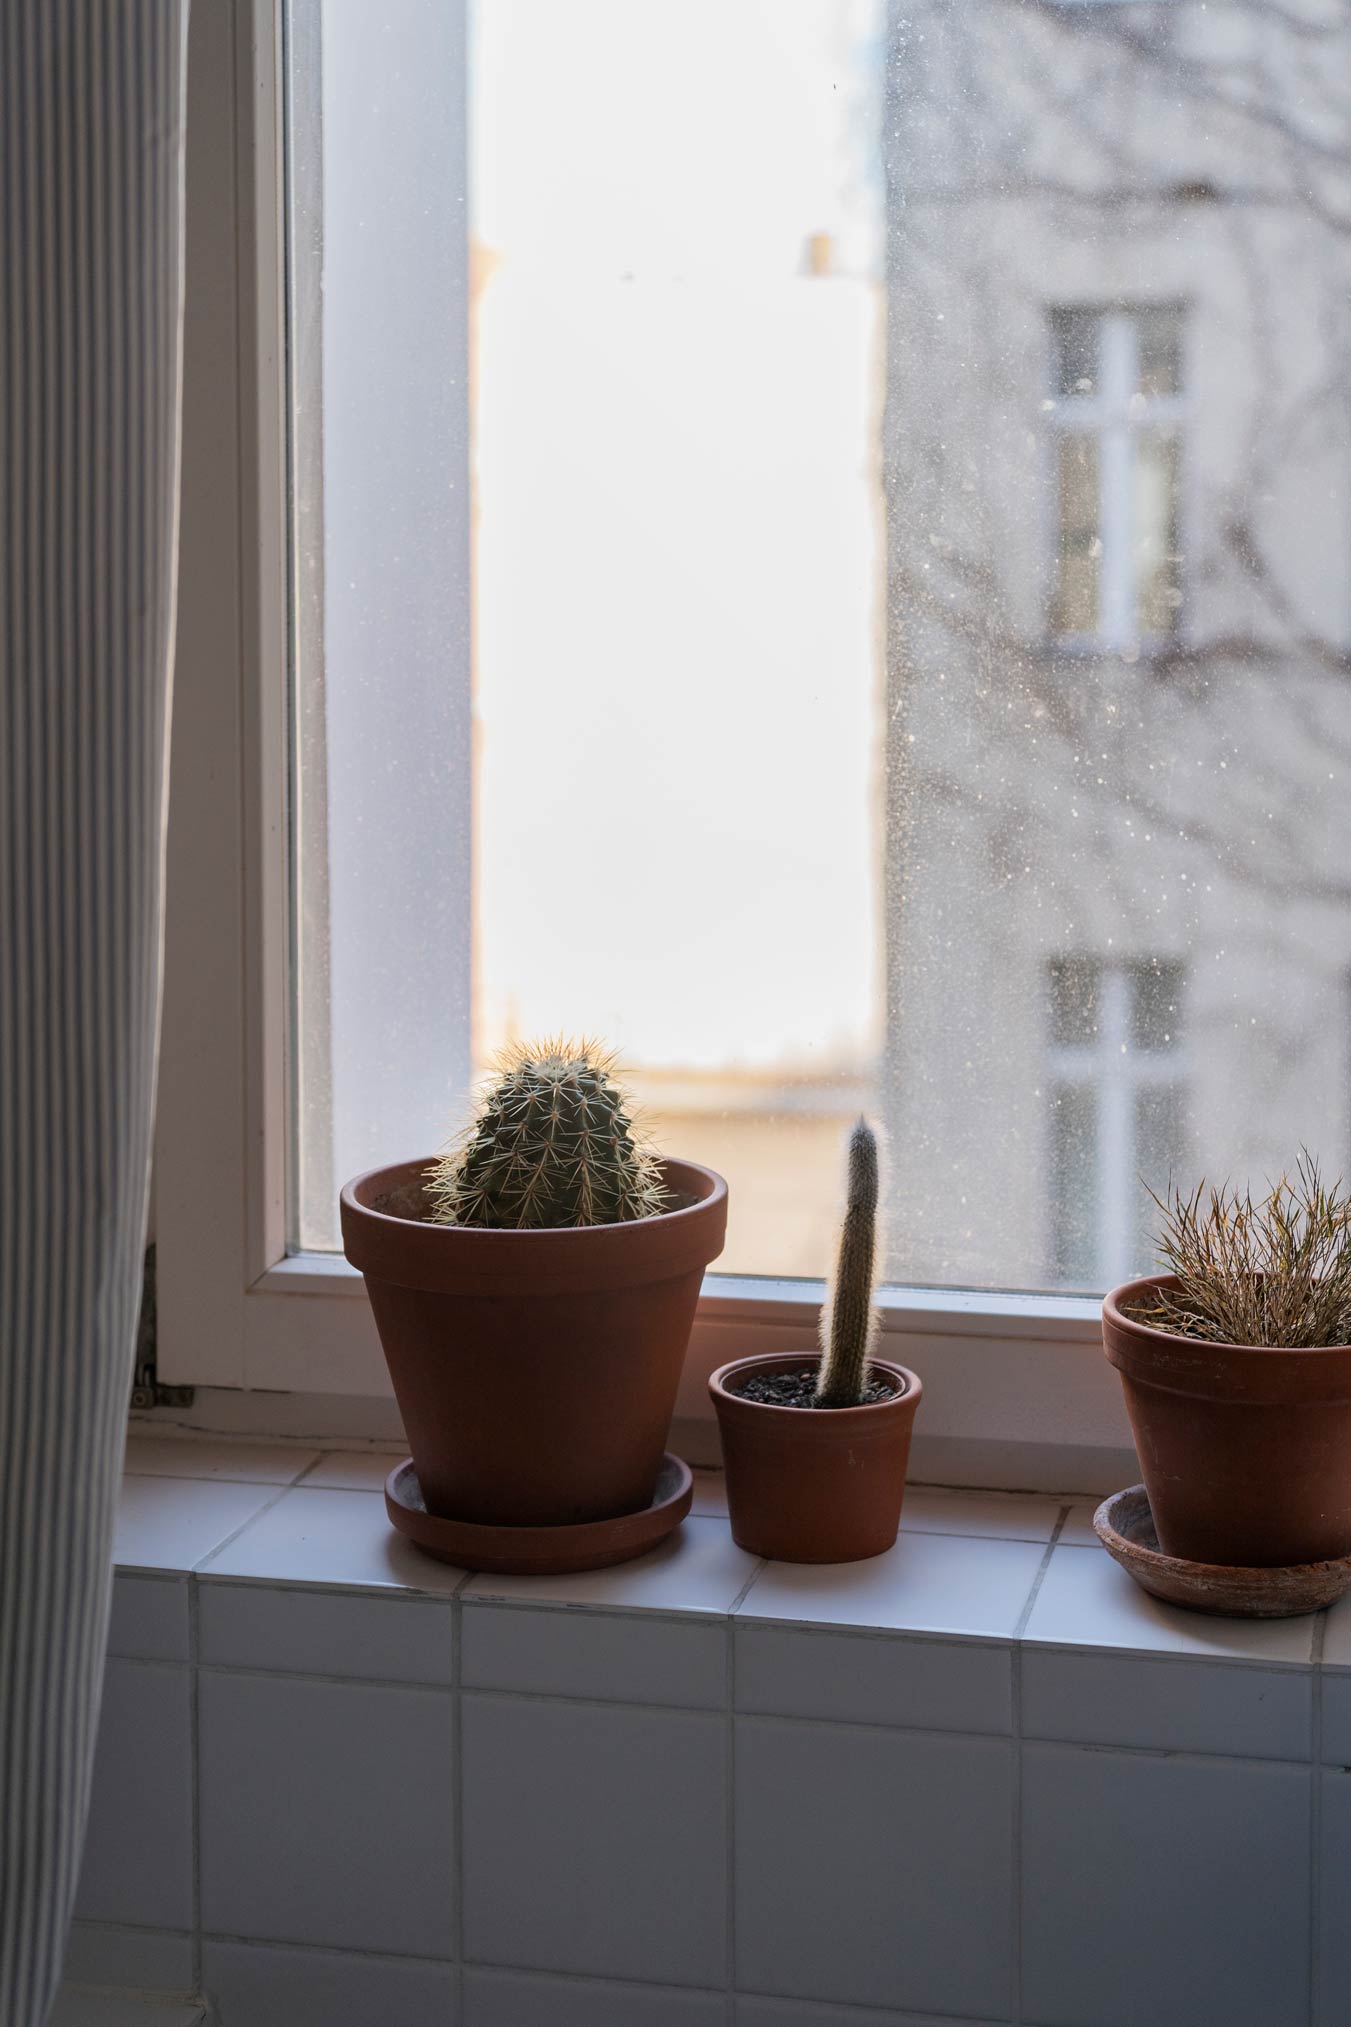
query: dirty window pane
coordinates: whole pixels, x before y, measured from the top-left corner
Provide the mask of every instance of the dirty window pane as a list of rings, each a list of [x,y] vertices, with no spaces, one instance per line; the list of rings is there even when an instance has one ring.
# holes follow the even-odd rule
[[[1022,0],[481,0],[457,48],[444,0],[362,9],[291,0],[290,94],[297,981],[295,1244],[336,1246],[335,1186],[356,1167],[440,1145],[499,1043],[558,1027],[603,1033],[623,1052],[661,1143],[723,1169],[732,1188],[727,1271],[819,1275],[831,1256],[843,1134],[864,1107],[888,1129],[887,1273],[901,1283],[1021,1289],[1096,1288],[1140,1264],[1149,1212],[1140,1176],[1264,1180],[1306,1146],[1335,1174],[1351,1168],[1351,1036],[1344,979],[1351,934],[1351,489],[1351,159],[1351,12],[1328,1],[1027,6]],[[472,626],[442,609],[458,570],[472,585]]]

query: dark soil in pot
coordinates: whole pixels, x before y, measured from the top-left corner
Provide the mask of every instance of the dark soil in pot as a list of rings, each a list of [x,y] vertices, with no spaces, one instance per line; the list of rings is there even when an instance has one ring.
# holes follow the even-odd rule
[[[819,1408],[816,1398],[817,1366],[813,1365],[794,1372],[772,1373],[753,1373],[743,1382],[733,1387],[737,1397],[767,1405],[826,1412],[839,1412],[831,1408]],[[868,1380],[860,1406],[893,1398],[899,1390],[880,1375],[873,1374]]]
[[[360,1176],[342,1192],[341,1211],[345,1255],[363,1274],[427,1508],[441,1517],[508,1526],[572,1525],[640,1511],[650,1502],[661,1462],[704,1270],[723,1248],[727,1186],[712,1170],[668,1160],[663,1171],[681,1207],[621,1224],[517,1231],[428,1222],[421,1188],[428,1157]]]
[[[814,1410],[799,1397],[814,1388],[818,1363],[805,1364],[801,1352],[744,1359],[720,1368],[708,1381],[721,1433],[731,1527],[737,1543],[752,1553],[778,1560],[812,1563],[850,1562],[880,1554],[894,1544],[899,1526],[913,1422],[923,1391],[913,1372],[887,1360],[872,1360],[869,1385],[882,1389],[879,1398],[851,1407]],[[756,1398],[752,1389],[773,1391],[785,1384],[797,1398],[787,1403]]]

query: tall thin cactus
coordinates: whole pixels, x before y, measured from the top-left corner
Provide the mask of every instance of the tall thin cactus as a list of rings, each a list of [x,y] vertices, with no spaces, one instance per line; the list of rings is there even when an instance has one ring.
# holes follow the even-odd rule
[[[877,1329],[874,1295],[876,1274],[876,1218],[879,1196],[879,1153],[877,1136],[862,1116],[852,1129],[848,1145],[846,1205],[835,1272],[821,1319],[822,1356],[815,1397],[817,1408],[858,1406],[864,1400],[869,1362]]]
[[[449,1152],[426,1173],[426,1190],[433,1222],[491,1228],[549,1228],[602,1225],[652,1216],[670,1205],[656,1154],[635,1128],[628,1097],[615,1077],[613,1057],[594,1043],[558,1038],[512,1048],[502,1054],[477,1116]]]

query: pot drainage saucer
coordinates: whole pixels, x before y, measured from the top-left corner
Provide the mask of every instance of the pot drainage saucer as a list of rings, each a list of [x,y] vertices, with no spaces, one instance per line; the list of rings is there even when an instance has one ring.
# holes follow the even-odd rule
[[[1238,1617],[1273,1618],[1294,1616],[1324,1609],[1351,1590],[1351,1556],[1289,1567],[1244,1567],[1198,1563],[1166,1555],[1159,1547],[1146,1488],[1141,1483],[1104,1499],[1094,1515],[1093,1526],[1101,1544],[1141,1587],[1155,1597],[1199,1612]]]
[[[688,1514],[692,1498],[692,1475],[686,1463],[669,1451],[663,1457],[651,1503],[639,1511],[602,1520],[562,1525],[502,1526],[440,1517],[427,1512],[412,1458],[407,1459],[391,1472],[384,1487],[387,1512],[393,1527],[433,1557],[465,1569],[500,1574],[552,1575],[607,1567],[642,1556],[668,1537]]]

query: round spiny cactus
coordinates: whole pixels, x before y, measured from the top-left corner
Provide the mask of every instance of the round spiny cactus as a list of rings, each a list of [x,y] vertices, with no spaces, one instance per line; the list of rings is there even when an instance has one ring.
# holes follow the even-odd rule
[[[628,1099],[614,1077],[614,1056],[591,1041],[559,1038],[509,1047],[500,1057],[477,1116],[450,1151],[427,1172],[427,1190],[434,1222],[477,1227],[529,1229],[603,1225],[652,1216],[670,1205],[654,1150],[635,1132]]]
[[[879,1152],[876,1134],[865,1119],[860,1118],[852,1130],[848,1147],[846,1206],[835,1273],[821,1321],[822,1352],[815,1398],[817,1407],[848,1407],[864,1402],[877,1323],[874,1302],[876,1274],[876,1218],[879,1195]]]

